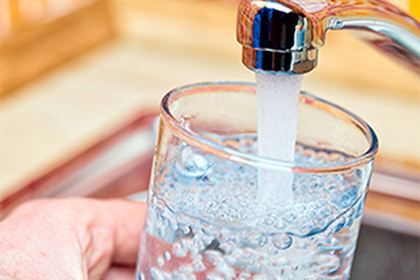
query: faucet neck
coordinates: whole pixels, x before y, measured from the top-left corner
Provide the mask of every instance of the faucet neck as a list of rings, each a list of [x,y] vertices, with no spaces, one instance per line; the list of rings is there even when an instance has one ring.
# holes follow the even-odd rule
[[[243,63],[253,70],[263,72],[282,72],[292,74],[301,74],[312,70],[317,65],[317,49],[324,44],[326,31],[330,29],[352,29],[366,32],[358,32],[359,36],[373,46],[398,59],[416,71],[420,72],[420,23],[415,19],[394,6],[382,0],[362,0],[358,1],[344,0],[244,0],[239,4],[237,37],[239,42],[243,45]]]

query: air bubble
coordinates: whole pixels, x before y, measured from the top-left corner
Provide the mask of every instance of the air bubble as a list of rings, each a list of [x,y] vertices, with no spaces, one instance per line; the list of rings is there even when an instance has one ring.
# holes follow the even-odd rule
[[[165,251],[164,257],[166,261],[169,261],[171,258],[171,254],[167,251],[166,253]]]
[[[251,275],[252,277],[251,273],[247,272],[243,272],[238,276],[238,280],[246,280],[251,279]]]
[[[296,221],[297,217],[298,216],[296,212],[292,210],[289,210],[283,214],[283,220],[289,223],[294,223]]]
[[[216,268],[220,275],[224,277],[223,279],[228,280],[232,280],[236,277],[236,273],[234,269],[226,264],[225,262],[220,262],[216,265],[215,269]]]
[[[344,227],[346,223],[346,219],[342,216],[338,218],[336,218],[338,219],[334,221],[331,226],[333,232],[335,233],[339,231]]]
[[[356,201],[358,194],[358,188],[355,186],[349,186],[351,187],[347,187],[340,189],[339,189],[332,194],[332,201],[338,206],[342,208],[345,208],[350,206]]]
[[[199,150],[195,148],[190,146],[186,146],[181,151],[178,158],[175,162],[175,167],[179,174],[186,177],[193,178],[201,178],[206,175],[209,170],[211,166],[210,162],[206,157],[204,153]]]
[[[170,279],[170,275],[168,273],[161,271],[155,267],[152,267],[150,270],[150,274],[153,280],[166,280]]]
[[[210,273],[210,274],[206,276],[206,280],[224,280],[226,279],[222,276],[216,274],[218,273]]]
[[[314,260],[311,262],[310,267],[311,267],[313,272],[320,272],[323,274],[330,274],[334,272],[338,269],[340,268],[341,262],[339,256],[333,255],[317,255],[319,256],[315,256]]]
[[[216,265],[221,259],[223,255],[222,252],[214,250],[208,250],[203,253],[205,254],[203,254],[207,261],[211,263],[212,265]]]
[[[278,234],[274,236],[273,235],[273,240],[272,240],[275,247],[281,250],[285,250],[291,247],[292,243],[292,238],[287,234]]]
[[[203,262],[202,263],[202,257],[200,256],[201,258],[197,258],[193,259],[192,264],[193,271],[198,272],[200,272],[206,270],[206,268]]]
[[[181,265],[179,269],[181,271],[179,272],[188,273],[192,273],[193,271],[193,269],[191,265]]]
[[[183,247],[180,242],[176,242],[172,244],[172,253],[177,257],[185,257],[187,254],[186,249],[185,251]]]
[[[261,235],[262,234],[253,233],[255,234],[252,233],[248,235],[247,239],[247,243],[252,246],[262,248],[267,242],[267,238]]]
[[[157,263],[161,268],[163,266],[165,262],[163,258],[160,256],[157,258]]]

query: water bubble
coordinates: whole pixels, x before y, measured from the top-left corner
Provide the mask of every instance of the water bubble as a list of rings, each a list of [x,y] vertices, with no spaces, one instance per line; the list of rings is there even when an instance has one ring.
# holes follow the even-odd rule
[[[227,242],[221,243],[219,246],[220,249],[224,251],[223,252],[227,254],[231,254],[236,248],[237,247],[235,243],[233,241],[229,241]]]
[[[286,211],[283,215],[283,220],[289,223],[294,223],[296,220],[298,216],[297,212],[292,209],[293,210],[286,210]]]
[[[205,176],[208,172],[211,166],[211,162],[206,158],[205,154],[196,148],[191,146],[187,146],[183,148],[175,162],[175,167],[179,174],[186,177],[195,178],[201,178]]]
[[[212,264],[212,265],[216,265],[221,260],[223,255],[222,252],[214,250],[206,250],[203,254],[206,260]]]
[[[331,249],[331,250],[333,254],[333,250],[335,250],[337,245],[339,244],[339,239],[334,237],[330,237],[332,238],[327,238],[323,240],[322,241],[321,243],[324,249]]]
[[[221,207],[221,208],[216,215],[216,220],[219,220],[217,221],[227,223],[238,222],[241,218],[241,216],[239,212],[231,207]]]
[[[202,258],[200,255],[198,256],[197,257],[193,259],[192,264],[193,271],[198,272],[206,270],[206,268],[203,262],[202,263]],[[199,257],[201,258],[198,258]]]
[[[181,226],[179,229],[181,230],[182,234],[187,235],[190,233],[191,229],[189,226]]]
[[[172,280],[188,280],[185,275],[178,271],[173,271],[172,274]]]
[[[346,214],[346,222],[345,227],[351,227],[354,221],[354,215],[355,211],[354,208],[351,208]]]
[[[236,266],[236,263],[238,259],[234,256],[236,255],[225,255],[223,259],[224,259],[224,260],[227,264],[232,266]]]
[[[316,224],[315,220],[309,220],[304,224],[300,226],[300,230],[303,235],[308,235],[313,233],[319,230],[318,226],[317,228],[317,222]]]
[[[252,276],[251,273],[247,272],[243,272],[238,276],[238,280],[246,280],[251,279]]]
[[[256,233],[252,233],[250,234],[249,234],[246,240],[246,242],[250,245],[254,247],[258,247],[260,248],[264,247],[264,246],[267,242],[267,238],[261,235],[261,234]]]
[[[308,189],[309,189],[311,193],[312,193],[318,190],[323,188],[325,184],[317,178],[311,178],[313,179],[309,182],[308,186],[309,185]]]
[[[340,162],[344,161],[344,156],[342,154],[338,153],[332,153],[328,155],[328,162]]]
[[[274,227],[280,230],[284,229],[286,226],[284,222],[282,221],[284,220],[278,219],[275,224],[274,226],[276,226]]]
[[[200,237],[201,236],[197,235],[190,241],[192,242],[187,242],[187,243],[189,247],[189,251],[190,251],[192,256],[196,256],[199,252],[204,250],[206,246],[206,245]]]
[[[235,270],[224,262],[221,262],[217,263],[216,267],[215,267],[221,277],[222,275],[224,280],[232,280],[236,277],[236,273]]]
[[[342,216],[340,217],[339,217],[331,224],[331,228],[334,233],[338,232],[339,231],[344,227],[346,223],[346,219]]]
[[[189,219],[185,214],[179,213],[178,215],[177,213],[176,220],[177,222],[179,227],[185,226],[189,225]]]
[[[220,243],[226,242],[230,240],[233,236],[232,237],[232,233],[229,229],[223,228],[219,228],[218,233],[218,234],[217,238]]]
[[[272,241],[275,247],[281,250],[285,250],[291,247],[292,243],[293,242],[291,237],[287,234],[278,234],[274,236],[273,237]]]
[[[324,207],[319,211],[321,216],[322,217],[326,218],[327,217],[332,217],[330,216],[334,213],[334,209],[330,206],[328,205]]]
[[[314,161],[319,162],[324,162],[328,155],[326,152],[322,151],[317,151],[319,152],[316,152],[313,156]]]
[[[216,274],[218,273],[211,273],[206,276],[206,280],[224,280],[226,279],[222,276]]]
[[[329,180],[325,182],[325,184],[323,190],[325,194],[329,194],[333,192],[335,190],[339,188],[340,184],[340,182],[334,178],[329,178]]]
[[[160,256],[157,258],[157,263],[161,268],[163,266],[165,262],[163,258]]]
[[[191,265],[180,265],[179,270],[184,273],[192,273],[193,271],[193,269]]]
[[[172,253],[177,257],[185,257],[187,254],[186,250],[183,247],[180,242],[176,242],[172,244]]]
[[[150,270],[150,274],[153,280],[168,280],[170,279],[170,275],[168,273],[161,271],[155,267],[152,267]]]
[[[270,276],[266,275],[255,275],[253,278],[253,280],[272,280],[274,279]]]
[[[263,224],[267,226],[273,226],[277,219],[277,216],[273,213],[272,213],[270,214],[264,218],[263,219]]]
[[[155,209],[157,217],[162,220],[164,220],[165,219],[164,212],[168,210],[167,209],[163,201],[159,200],[158,200],[155,205]]]
[[[356,219],[362,216],[364,210],[365,196],[366,195],[364,195],[355,206],[354,219]]]
[[[171,255],[168,251],[164,253],[164,257],[166,261],[169,261],[171,259]]]
[[[355,186],[348,186],[341,189],[337,189],[332,195],[332,201],[337,205],[342,208],[345,208],[350,206],[354,203],[357,198],[358,194],[358,188]]]
[[[314,272],[320,272],[323,274],[329,274],[334,272],[341,267],[341,262],[339,256],[335,255],[326,255],[322,254],[322,255],[315,256],[315,257],[310,264],[311,270]]]
[[[285,257],[281,258],[277,256],[275,256],[277,257],[269,262],[271,266],[279,268],[290,267],[291,261],[290,259]]]
[[[304,149],[300,151],[300,155],[299,156],[300,158],[305,160],[306,161],[311,161],[311,160],[315,154],[315,151],[312,149]]]

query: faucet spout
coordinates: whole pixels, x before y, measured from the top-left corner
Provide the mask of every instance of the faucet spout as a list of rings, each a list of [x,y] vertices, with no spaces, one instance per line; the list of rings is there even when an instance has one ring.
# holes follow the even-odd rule
[[[242,46],[242,62],[250,69],[258,72],[296,74],[302,74],[310,71],[317,66],[318,49],[324,44],[326,30],[352,29],[358,31],[356,35],[371,45],[402,62],[416,72],[420,74],[420,23],[411,16],[392,5],[382,0],[361,0],[357,1],[349,0],[243,0],[239,5],[237,23],[237,40]]]

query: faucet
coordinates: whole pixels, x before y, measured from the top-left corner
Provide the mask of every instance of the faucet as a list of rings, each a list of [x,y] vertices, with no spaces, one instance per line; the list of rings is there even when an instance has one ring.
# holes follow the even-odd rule
[[[301,74],[309,72],[317,66],[318,50],[324,43],[326,31],[331,30],[351,29],[356,31],[356,35],[371,45],[402,62],[416,72],[420,74],[420,23],[411,16],[392,5],[382,0],[242,0],[238,7],[237,30],[237,40],[242,46],[242,63],[253,71],[274,74],[280,73],[291,74]]]

